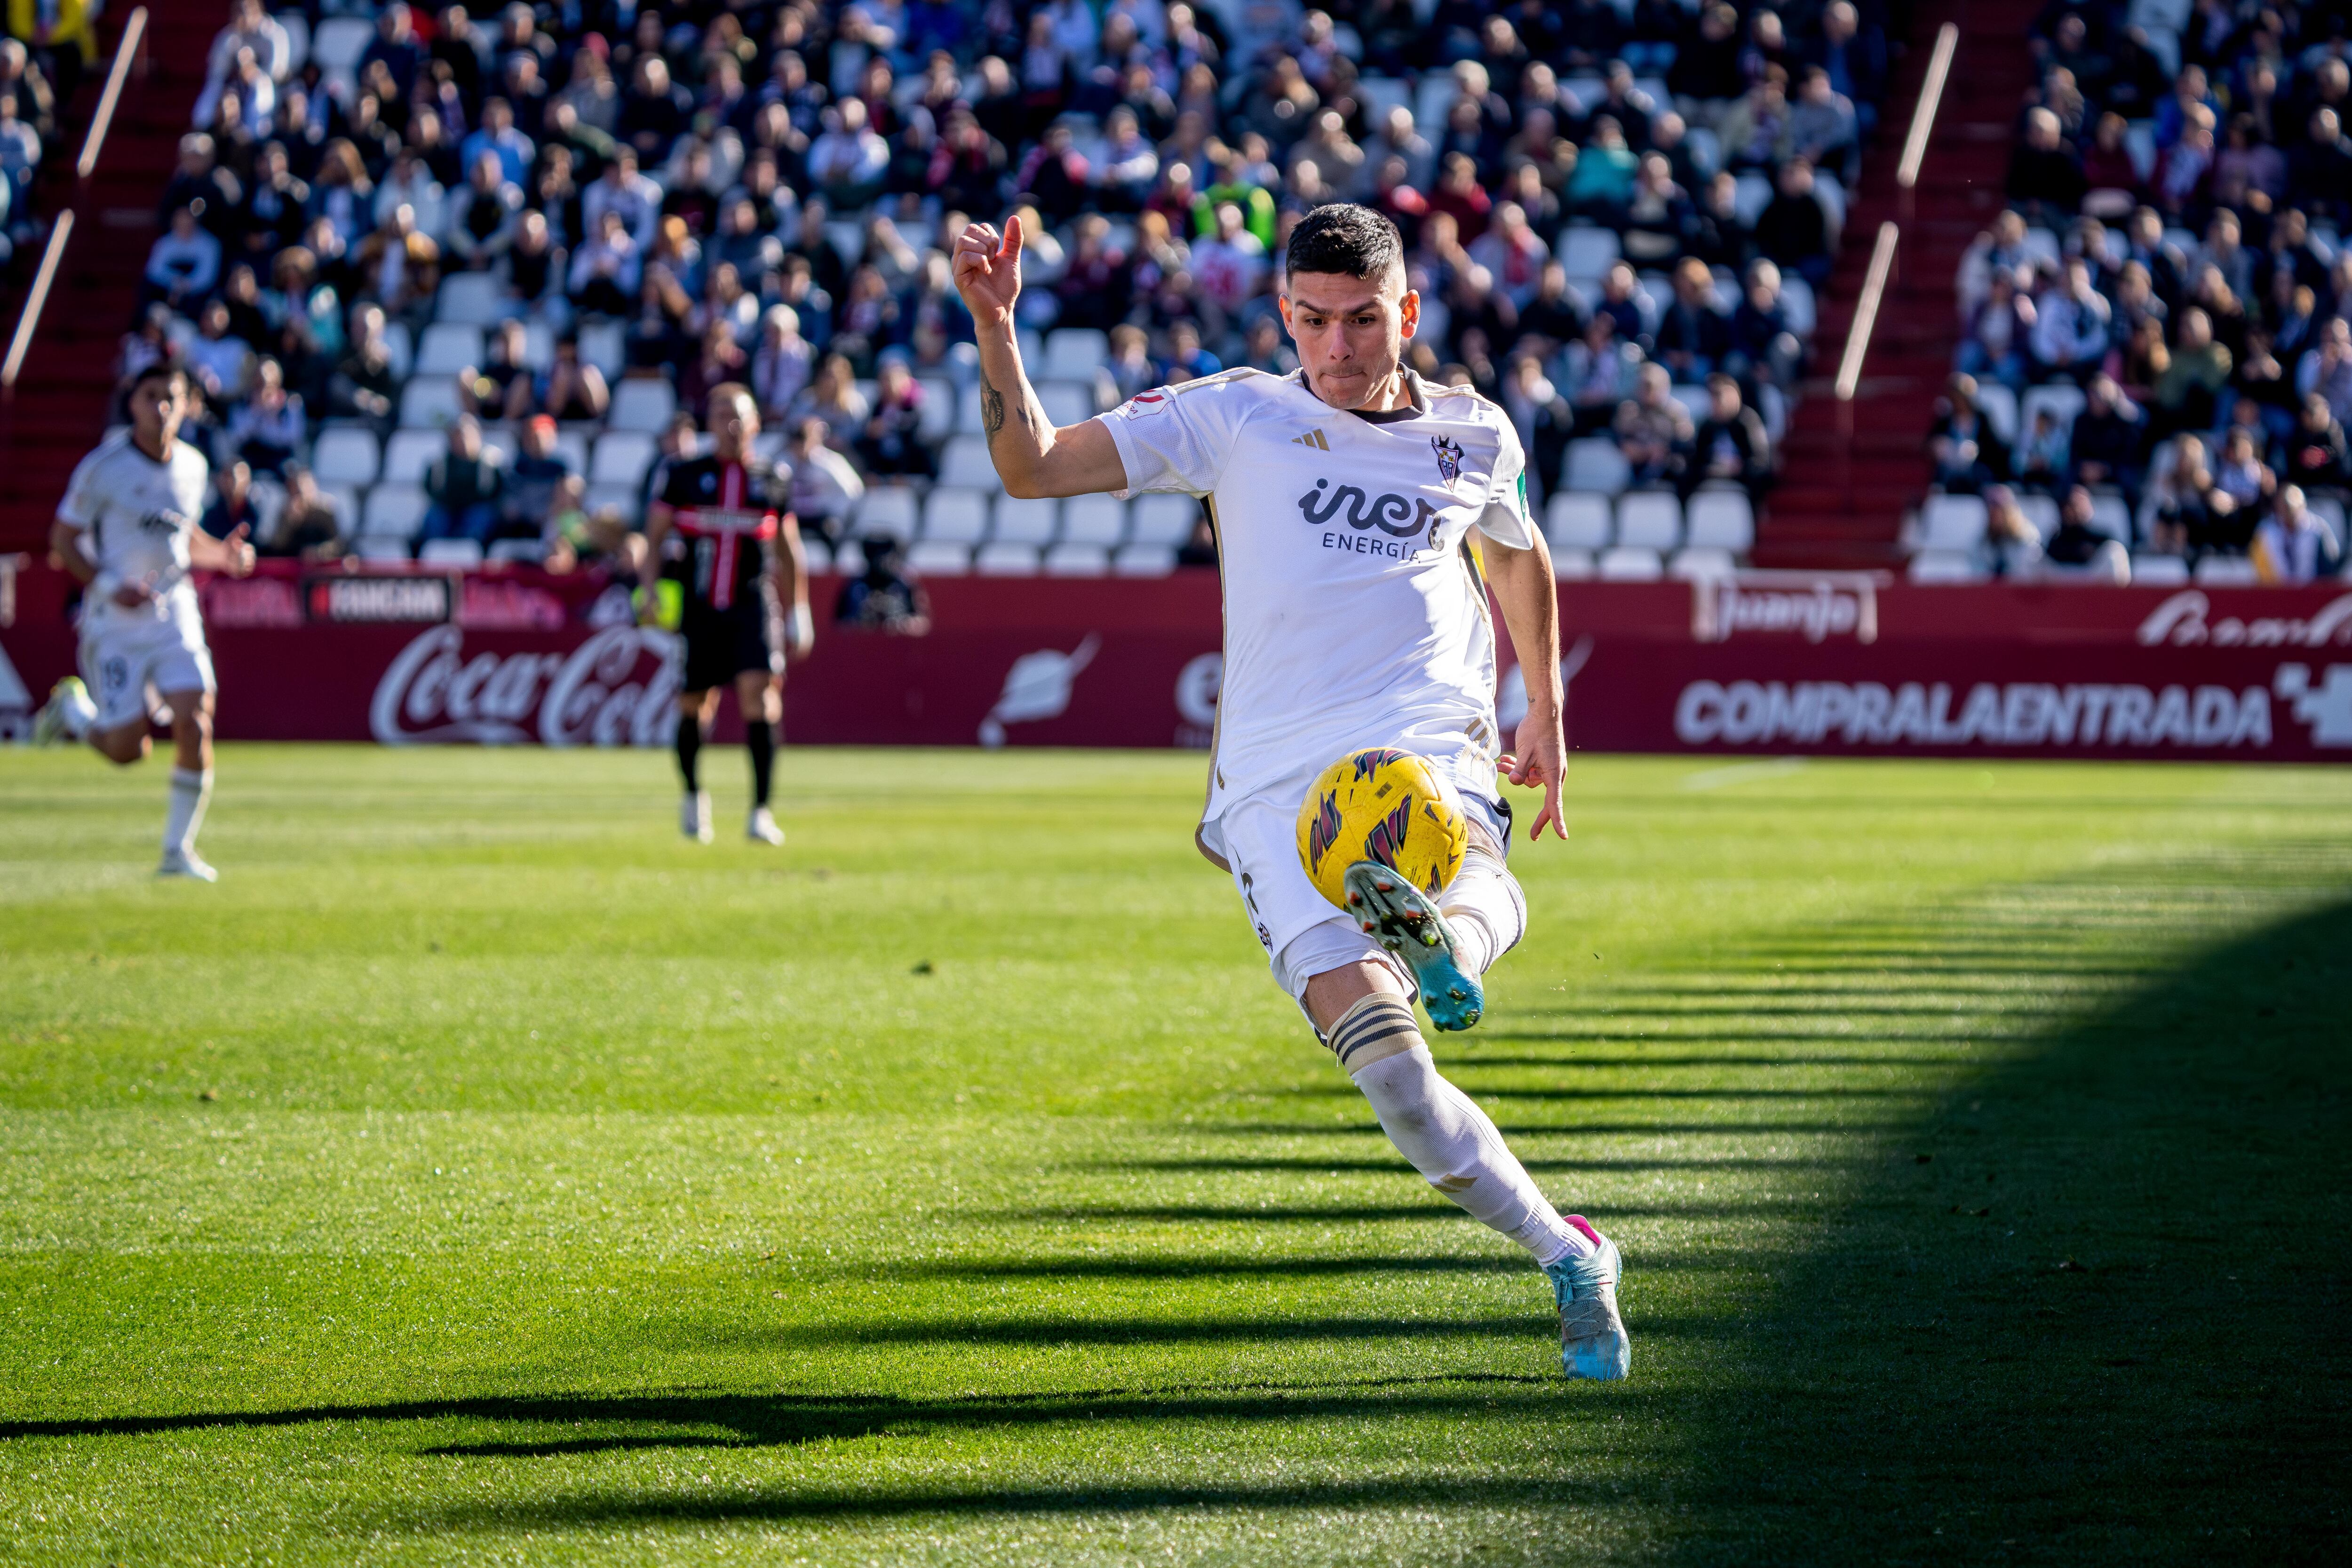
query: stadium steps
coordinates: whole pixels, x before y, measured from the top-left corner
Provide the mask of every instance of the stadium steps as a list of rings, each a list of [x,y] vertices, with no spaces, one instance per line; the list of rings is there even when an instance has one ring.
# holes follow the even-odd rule
[[[1782,479],[1760,520],[1752,562],[1766,568],[1888,569],[1901,563],[1901,521],[1927,482],[1924,441],[1958,333],[1952,284],[1966,247],[2000,210],[2017,106],[2032,78],[2024,37],[2037,7],[2027,0],[1940,0],[1919,7],[1911,44],[1897,68],[1879,134],[1865,160],[1831,281],[1822,292],[1814,372],[1783,445]],[[1839,405],[1832,384],[1882,221],[1901,225],[1901,241],[1854,402]],[[1894,178],[1937,32],[1947,19],[1961,23],[1961,37],[1917,186],[1907,205]]]
[[[97,167],[89,182],[77,182],[73,166],[130,5],[110,8],[99,27],[108,56],[89,72],[60,132],[62,147],[44,178],[42,207],[46,215],[74,208],[77,223],[19,381],[0,416],[0,550],[41,549],[71,468],[106,426],[121,338],[131,322],[147,253],[155,237],[155,205],[202,84],[205,56],[225,14],[220,6],[186,0],[146,0],[150,15],[143,58],[128,80]],[[7,302],[6,331],[13,334],[24,298],[19,289]],[[21,271],[28,283],[36,258],[27,255]]]

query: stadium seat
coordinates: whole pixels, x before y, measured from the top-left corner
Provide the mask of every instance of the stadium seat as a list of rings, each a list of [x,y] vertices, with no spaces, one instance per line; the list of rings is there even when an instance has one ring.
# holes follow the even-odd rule
[[[2306,500],[2307,509],[2328,524],[2341,546],[2347,542],[2347,515],[2343,503],[2337,497],[2326,495],[2307,495]],[[2117,534],[2121,539],[2128,535]]]
[[[481,564],[485,556],[482,544],[468,539],[438,539],[425,542],[419,548],[417,560],[427,564],[471,569]]]
[[[1748,495],[1736,491],[1701,491],[1693,496],[1685,508],[1685,538],[1689,547],[1721,550],[1736,554],[1743,554],[1752,547],[1755,529],[1752,507]]]
[[[1113,574],[1123,577],[1160,577],[1171,574],[1176,568],[1175,552],[1171,547],[1131,542],[1116,552],[1112,559]]]
[[[902,483],[872,486],[857,502],[850,532],[856,536],[887,535],[904,541],[913,540],[917,532],[919,496],[912,488]]]
[[[373,563],[406,562],[412,558],[412,546],[405,538],[362,536],[356,541],[352,548],[352,554],[361,561]]]
[[[583,363],[594,366],[610,382],[618,377],[625,364],[625,336],[622,325],[614,321],[582,323],[577,335],[579,355]]]
[[[1108,334],[1097,329],[1069,328],[1049,332],[1045,338],[1045,353],[1042,374],[1045,379],[1085,382],[1090,385],[1095,374],[1108,357]]]
[[[311,458],[312,474],[321,485],[334,484],[362,487],[373,483],[378,477],[380,458],[377,437],[367,429],[347,427],[324,430],[314,443]]]
[[[1971,551],[1983,541],[1988,521],[1984,500],[1975,496],[1939,495],[1928,497],[1920,512],[1920,546],[1925,551]]]
[[[993,542],[1024,544],[1037,548],[1053,542],[1059,523],[1060,500],[1049,498],[1024,499],[1000,495],[995,501],[993,528],[991,537]]]
[[[1709,416],[1711,410],[1711,396],[1704,384],[1675,384],[1670,387],[1670,396],[1685,409],[1695,425],[1702,423]]]
[[[1003,487],[983,437],[975,435],[960,434],[950,438],[943,449],[938,478],[940,484],[973,489],[1001,490]]]
[[[2019,413],[2016,395],[2010,387],[1988,379],[1979,382],[1978,404],[1987,422],[2003,442],[2013,446],[2017,438]]]
[[[322,484],[319,487],[321,499],[333,514],[338,533],[347,537],[356,534],[362,510],[362,490],[357,487],[345,484]]]
[[[569,426],[560,429],[554,440],[554,454],[563,459],[573,474],[585,476],[588,471],[590,456],[589,438],[590,427],[583,426]]]
[[[2254,586],[2260,584],[2261,578],[2253,562],[2246,557],[2208,556],[2198,563],[2192,574],[2194,581],[2200,585],[2221,586]]]
[[[1047,419],[1058,427],[1077,424],[1093,417],[1097,411],[1095,405],[1094,390],[1091,383],[1055,379],[1037,385],[1038,395]]]
[[[455,374],[467,367],[483,363],[483,333],[478,327],[468,324],[441,321],[426,327],[416,354],[412,374]]]
[[[1811,285],[1804,278],[1791,273],[1783,273],[1780,294],[1786,313],[1785,319],[1790,331],[1801,339],[1811,339],[1816,324],[1817,300]]]
[[[1692,547],[1677,551],[1668,563],[1668,576],[1685,580],[1728,577],[1736,572],[1736,563],[1730,552],[1716,548]]]
[[[384,327],[384,336],[387,348],[389,367],[395,380],[405,381],[414,372],[414,342],[409,328],[404,322],[392,321]]]
[[[641,491],[635,486],[591,485],[583,503],[591,517],[615,511],[629,527],[635,528],[642,524],[644,500]]]
[[[484,455],[494,463],[502,466],[510,466],[520,449],[520,437],[514,427],[503,425],[489,425],[483,427],[481,433]],[[441,444],[446,450],[446,437]]]
[[[1586,492],[1564,491],[1553,495],[1546,507],[1545,530],[1547,540],[1555,550],[1572,549],[1591,552],[1608,546],[1612,526],[1612,510],[1607,497]]]
[[[906,555],[908,568],[916,576],[961,576],[969,574],[971,568],[971,549],[968,545],[946,541],[922,541],[912,545]]]
[[[945,376],[929,376],[918,379],[923,395],[919,413],[918,437],[926,443],[935,445],[945,440],[954,430],[958,395],[953,382]]]
[[[2031,435],[2037,414],[2045,409],[2053,413],[2061,430],[2071,430],[2074,421],[2086,405],[2086,397],[2082,389],[2069,383],[2053,383],[2027,389],[2020,402],[2018,412],[2018,429],[2020,440]]]
[[[656,378],[626,378],[614,386],[605,424],[613,430],[654,433],[660,431],[677,410],[676,394],[667,381]]]
[[[2189,584],[2190,574],[2186,560],[2177,555],[2145,553],[2131,557],[2131,581],[2136,586],[2176,586]]]
[[[655,437],[641,432],[614,430],[603,436],[596,443],[585,471],[590,484],[639,486],[655,458],[657,449]]]
[[[954,429],[957,435],[979,437],[985,435],[985,426],[982,416],[982,391],[981,385],[977,382],[963,388],[959,396]]]
[[[988,532],[988,495],[980,489],[942,485],[933,488],[924,505],[921,537],[928,542],[947,542],[967,546],[978,543]]]
[[[386,482],[377,484],[368,492],[362,508],[361,529],[362,535],[413,540],[421,528],[429,504],[423,488],[414,483]]]
[[[1969,554],[1964,552],[1948,550],[1923,550],[1912,557],[1906,573],[1911,582],[1924,584],[1969,583],[1979,581],[1981,575]]]
[[[1191,496],[1160,493],[1139,496],[1130,510],[1131,543],[1175,550],[1190,540],[1195,521],[1201,514],[1201,503]]]
[[[442,376],[412,378],[401,392],[398,424],[404,429],[434,430],[455,421],[462,413],[454,377]]]
[[[2116,494],[2093,494],[2091,527],[2119,542],[2128,542],[2133,537],[2132,519],[2128,506],[2122,496]]]
[[[435,316],[436,323],[479,328],[489,325],[516,313],[504,298],[497,277],[488,272],[457,272],[444,279],[435,298]]]
[[[310,31],[308,17],[299,11],[282,11],[274,15],[273,18],[286,33],[288,45],[287,69],[290,76],[299,74],[310,58]]]
[[[1613,497],[1623,490],[1631,480],[1631,468],[1613,440],[1604,437],[1588,437],[1569,441],[1563,488]]]
[[[1666,552],[1677,548],[1682,539],[1682,509],[1679,498],[1669,492],[1633,492],[1620,497],[1616,510],[1616,543],[1621,546]]]
[[[393,433],[385,445],[379,478],[382,481],[421,485],[429,466],[446,449],[446,438],[436,432],[418,430],[400,430]]]
[[[805,570],[812,574],[824,574],[832,572],[835,565],[834,554],[825,542],[812,535],[804,534],[802,541],[802,549]],[[854,556],[854,552],[845,552],[845,554]]]
[[[310,39],[310,59],[320,67],[331,91],[348,108],[356,86],[356,66],[374,35],[374,25],[370,18],[356,16],[335,16],[323,18]]]
[[[2033,523],[2042,538],[2046,542],[2056,531],[2060,519],[2060,510],[2057,501],[2048,495],[2021,494],[2017,499],[2020,510],[2028,520]]]
[[[1596,568],[1595,552],[1589,549],[1570,548],[1554,552],[1553,558],[1555,577],[1560,580],[1587,580],[1594,576]]]
[[[1735,212],[1743,227],[1752,228],[1757,219],[1775,194],[1771,181],[1762,174],[1751,171],[1738,174],[1736,181]]]
[[[1664,563],[1658,552],[1653,549],[1620,545],[1602,552],[1598,559],[1596,575],[1602,581],[1629,582],[1660,580],[1664,574]]]
[[[552,365],[554,359],[555,333],[546,322],[533,321],[526,324],[524,365],[534,373],[545,372]]]
[[[977,576],[1035,576],[1041,571],[1041,551],[1034,544],[1009,542],[990,542],[979,548],[973,557],[973,571]]]
[[[494,541],[488,546],[487,559],[491,562],[536,563],[544,560],[546,553],[546,544],[540,539],[509,538]]]
[[[1621,256],[1619,236],[1612,230],[1595,226],[1571,226],[1563,228],[1558,237],[1557,255],[1570,279],[1587,281],[1599,280]]]
[[[1099,544],[1065,543],[1054,546],[1046,552],[1044,560],[1044,571],[1045,575],[1097,577],[1107,575],[1110,569],[1110,552]]]
[[[1107,493],[1073,497],[1063,504],[1063,539],[1067,544],[1097,546],[1107,548],[1117,547],[1125,538],[1127,527],[1127,503]]]

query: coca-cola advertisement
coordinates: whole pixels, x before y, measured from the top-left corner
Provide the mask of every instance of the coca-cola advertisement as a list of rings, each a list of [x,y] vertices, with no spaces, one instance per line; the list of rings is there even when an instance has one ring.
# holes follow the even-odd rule
[[[2352,593],[2342,587],[2122,589],[2075,584],[1907,585],[1876,574],[1747,573],[1697,583],[1562,584],[1563,663],[1571,746],[1590,751],[2325,761],[2352,759]],[[273,563],[262,576],[204,586],[224,738],[567,747],[665,744],[682,673],[671,634],[638,625],[627,590],[594,574],[307,571]],[[1223,672],[1218,584],[1213,571],[1150,579],[933,579],[929,635],[899,636],[830,625],[835,578],[814,582],[818,649],[787,677],[786,737],[796,743],[1208,747]],[[0,627],[0,734],[22,735],[48,685],[74,667],[71,583],[30,563],[8,583],[9,624]],[[1499,662],[1497,701],[1507,729],[1526,710],[1525,680],[1507,641]]]

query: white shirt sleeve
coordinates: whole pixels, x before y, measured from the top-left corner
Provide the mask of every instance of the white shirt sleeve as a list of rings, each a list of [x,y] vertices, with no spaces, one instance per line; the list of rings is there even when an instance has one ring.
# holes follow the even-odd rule
[[[1535,530],[1527,501],[1524,450],[1515,429],[1507,417],[1496,420],[1499,446],[1486,506],[1476,526],[1486,536],[1511,549],[1530,549],[1535,542]]]
[[[1122,499],[1140,493],[1172,492],[1203,496],[1215,488],[1232,455],[1237,433],[1253,401],[1249,373],[1229,374],[1139,393],[1101,417],[1116,444],[1127,476],[1127,487],[1112,493]]]
[[[73,469],[63,499],[58,506],[56,515],[59,520],[76,527],[87,529],[92,526],[103,503],[102,498],[94,493],[101,447],[87,455]]]

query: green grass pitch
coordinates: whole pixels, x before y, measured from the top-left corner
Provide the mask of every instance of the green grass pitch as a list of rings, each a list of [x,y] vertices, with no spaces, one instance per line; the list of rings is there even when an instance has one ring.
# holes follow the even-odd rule
[[[1622,1239],[1635,1369],[1628,1385],[1565,1384],[1540,1277],[1411,1174],[1268,977],[1228,884],[1189,847],[1202,762],[1181,755],[789,751],[779,763],[786,849],[681,844],[667,756],[228,746],[205,842],[217,888],[152,882],[163,768],[115,773],[84,752],[0,752],[0,1562],[31,1563],[1429,1563],[2343,1561],[2352,1526],[2352,773],[2323,770],[1586,759],[1574,768],[1569,843],[1517,847],[1534,932],[1492,977],[1488,1023],[1436,1048],[1554,1195]],[[740,820],[740,752],[706,752],[724,827]]]

